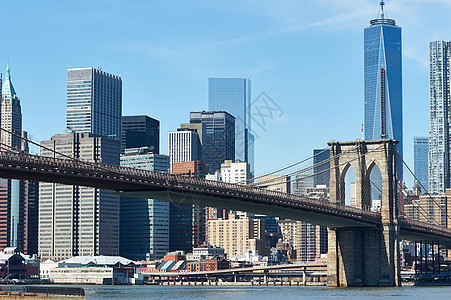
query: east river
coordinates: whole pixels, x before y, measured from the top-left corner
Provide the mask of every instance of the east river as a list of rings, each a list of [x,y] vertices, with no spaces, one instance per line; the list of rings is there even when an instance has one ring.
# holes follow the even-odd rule
[[[273,287],[261,286],[171,286],[83,286],[86,295],[86,299],[256,299],[260,300],[273,299],[287,300],[292,299],[374,299],[380,300],[389,298],[418,300],[423,299],[451,299],[451,287],[410,287],[412,286],[397,288],[343,288],[311,287],[277,286]]]

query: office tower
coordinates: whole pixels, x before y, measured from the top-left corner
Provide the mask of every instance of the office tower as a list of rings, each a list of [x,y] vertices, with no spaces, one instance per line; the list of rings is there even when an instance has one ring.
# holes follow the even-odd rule
[[[66,128],[74,132],[84,132],[106,136],[112,139],[120,141],[121,137],[122,95],[122,81],[121,77],[104,72],[99,69],[89,68],[67,69],[67,121]]]
[[[450,102],[451,98],[450,91],[450,79],[451,53],[451,42],[439,41],[434,41],[429,43],[429,64],[430,68],[429,97],[430,104],[429,119],[429,146],[428,169],[428,188],[430,193],[444,193],[446,189],[450,187],[450,118]]]
[[[314,187],[314,181],[313,170],[312,169],[301,173],[301,174],[295,176],[295,178],[292,182],[292,186],[291,190],[293,194],[302,196],[307,194],[309,189],[313,189]]]
[[[401,28],[396,25],[395,20],[385,18],[384,7],[384,2],[381,1],[380,15],[379,18],[371,20],[369,27],[364,29],[364,136],[365,140],[378,140],[382,138],[394,139],[398,141],[397,150],[402,158],[403,152],[402,92],[402,68],[401,45]],[[376,185],[381,186],[380,171],[378,168],[374,168],[370,178]],[[398,181],[403,179],[403,167],[401,159],[397,159],[396,164]]]
[[[313,149],[313,165],[314,163],[313,171],[314,175],[313,178],[313,187],[320,185],[324,185],[329,187],[330,175],[330,164],[329,160],[330,156],[330,149]]]
[[[181,162],[194,161],[201,160],[202,156],[202,150],[198,133],[192,130],[186,129],[178,129],[177,131],[173,131],[168,133],[168,150],[170,159],[171,171],[173,163]]]
[[[208,111],[226,111],[235,117],[235,159],[248,162],[250,167],[251,174],[254,174],[254,137],[252,133],[252,116],[251,93],[251,80],[242,78],[209,78],[208,97]]]
[[[232,215],[231,218],[227,220],[208,220],[208,238],[207,242],[211,245],[223,248],[229,259],[232,255],[244,255],[246,250],[257,250],[259,254],[263,256],[268,250],[268,244],[266,243],[264,229],[264,220],[258,219],[245,218],[235,219]]]
[[[205,242],[205,231],[206,209],[197,205],[189,205],[181,203],[170,203],[170,251],[176,251],[181,250],[187,252],[192,252],[192,249],[201,245]],[[173,163],[173,168],[171,173],[188,177],[199,178],[205,178],[205,169],[206,171],[205,163],[201,161],[190,161],[186,162]]]
[[[221,177],[223,182],[241,184],[247,184],[247,181],[250,177],[249,164],[244,161],[240,161],[232,162],[231,160],[227,160],[221,164]]]
[[[119,255],[119,196],[115,195],[110,191],[96,188],[49,183],[41,183],[39,187],[39,239],[38,252],[41,259],[60,260],[75,256],[98,255]],[[114,165],[119,165],[120,141],[88,133],[66,133],[54,135],[49,141],[44,141],[40,144],[46,147],[41,149],[41,155],[47,157],[61,157],[58,153],[85,161],[102,163]]]
[[[351,182],[350,185],[350,206],[355,207],[356,207],[356,182]]]
[[[37,235],[37,206],[36,189],[37,183],[22,180],[0,179],[0,248],[11,247],[15,247],[27,254],[32,254],[36,253],[37,243],[36,244]],[[1,128],[0,135],[1,149],[5,151],[15,151],[20,150],[28,153],[28,144],[21,137],[27,138],[27,133],[22,130],[22,117],[20,100],[16,92],[12,83],[9,64],[7,65],[5,80],[1,83],[0,104],[0,124]]]
[[[414,137],[414,173],[418,180],[421,185],[418,185],[423,193],[428,191],[428,158],[429,144],[428,137]]]
[[[220,111],[204,112],[190,112],[190,124],[205,124],[205,127],[200,127],[203,135],[201,142],[202,146],[202,159],[206,164],[208,173],[213,173],[220,170],[222,163],[226,160],[234,160],[235,156],[235,118],[227,112]]]
[[[279,220],[279,226],[283,241],[292,245],[296,252],[296,261],[315,261],[315,259],[321,257],[322,254],[327,254],[328,249],[327,234],[327,228],[322,226],[314,225],[299,221],[285,220]]]
[[[155,119],[148,116],[142,115],[137,116],[122,116],[122,153],[124,153],[125,149],[128,148],[153,147],[153,153],[159,154],[159,145],[160,123],[159,121]]]
[[[151,199],[145,199],[121,196],[120,201],[120,256],[135,260],[154,260],[163,258],[166,253],[169,252],[169,202]],[[125,153],[121,155],[120,160],[121,166],[130,167],[152,171],[165,172],[169,172],[169,156],[153,153],[150,147],[135,148],[125,149]]]

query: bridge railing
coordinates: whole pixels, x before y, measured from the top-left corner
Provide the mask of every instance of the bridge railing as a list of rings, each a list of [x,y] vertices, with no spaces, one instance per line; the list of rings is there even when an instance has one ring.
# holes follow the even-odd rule
[[[435,234],[439,234],[445,236],[451,236],[451,230],[450,228],[442,227],[424,222],[408,219],[404,217],[402,217],[398,219],[398,221],[405,229],[418,230],[424,232],[429,232]]]
[[[140,182],[147,183],[154,183],[165,186],[169,189],[175,186],[190,189],[211,189],[212,192],[220,192],[227,195],[233,194],[240,197],[257,197],[268,199],[272,201],[297,206],[310,207],[315,209],[319,208],[325,211],[333,211],[344,216],[351,216],[354,218],[361,218],[369,221],[380,222],[380,214],[373,212],[341,205],[342,204],[329,202],[328,200],[290,194],[277,191],[269,190],[254,186],[221,182],[206,180],[197,178],[139,169],[120,166],[109,165],[97,162],[91,162],[74,159],[72,160],[63,158],[39,156],[20,152],[8,152],[2,151],[0,154],[0,160],[5,161],[14,161],[20,164],[26,163],[27,166],[32,165],[45,165],[50,170],[58,172],[70,169],[89,173],[89,176],[106,176],[130,181],[136,179]]]

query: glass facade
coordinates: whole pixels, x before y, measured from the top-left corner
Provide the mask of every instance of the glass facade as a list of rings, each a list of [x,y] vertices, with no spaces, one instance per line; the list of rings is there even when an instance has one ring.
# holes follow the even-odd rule
[[[207,169],[207,173],[211,174],[221,169],[221,165],[226,160],[235,160],[235,118],[227,112],[207,112],[190,112],[190,124],[204,123],[203,131],[202,150],[202,161],[204,161]]]
[[[428,156],[429,144],[428,137],[414,137],[414,173],[420,183],[421,183],[422,187],[420,186],[422,192],[428,191]]]
[[[451,42],[439,41],[434,41],[429,43],[430,86],[429,101],[430,108],[429,123],[429,136],[428,171],[428,188],[430,193],[444,193],[446,189],[450,187],[450,133],[449,129],[450,123],[450,77],[449,69],[451,64]]]
[[[384,19],[382,14],[380,19],[370,20],[370,27],[364,29],[364,136],[365,140],[378,140],[383,136],[387,138],[394,139],[398,141],[397,149],[400,155],[403,156],[403,132],[402,109],[402,85],[401,28],[395,25],[395,21],[390,19]],[[403,168],[401,160],[397,160],[397,176],[400,181],[403,177]]]
[[[252,134],[251,117],[252,110],[251,103],[251,80],[242,78],[209,78],[208,97],[208,107],[209,111],[226,111],[235,117],[235,159],[249,162],[251,174],[254,174],[254,139]]]
[[[122,116],[122,153],[124,153],[124,149],[129,148],[149,147],[153,147],[153,153],[159,154],[159,145],[160,123],[159,121],[148,116],[143,115],[141,116]]]
[[[313,174],[319,174],[313,177],[313,187],[316,187],[318,185],[324,185],[329,187],[330,175],[330,171],[328,171],[330,168],[330,162],[326,162],[330,159],[330,149],[313,149],[313,163],[314,165]]]
[[[163,258],[169,250],[169,202],[151,199],[145,199],[130,197],[121,197],[120,204],[120,256],[135,260],[154,260]],[[142,151],[138,148],[135,154],[131,152],[121,156],[121,166],[137,168],[150,171],[169,172],[169,156]]]
[[[115,75],[110,74],[94,68],[83,68],[79,69],[67,69],[67,121],[66,128],[74,132],[86,132],[106,136],[115,140],[121,140],[122,92],[122,79]]]

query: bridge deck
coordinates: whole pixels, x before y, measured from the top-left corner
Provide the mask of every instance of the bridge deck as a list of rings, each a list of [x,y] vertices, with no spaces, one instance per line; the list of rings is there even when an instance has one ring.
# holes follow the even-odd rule
[[[380,215],[374,212],[353,208],[332,203],[325,199],[318,199],[278,192],[250,186],[211,181],[138,169],[72,160],[58,158],[44,157],[22,153],[0,152],[0,178],[7,178],[85,186],[113,190],[123,195],[157,199],[181,203],[192,204],[253,212],[308,222],[314,224],[335,228],[357,227],[366,228],[380,228],[382,224]],[[408,239],[439,239],[441,243],[451,246],[451,230],[421,222],[416,222],[405,219],[399,219],[401,237]]]

